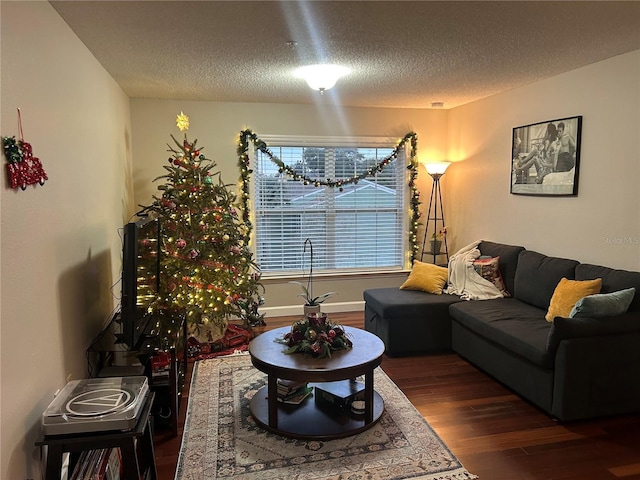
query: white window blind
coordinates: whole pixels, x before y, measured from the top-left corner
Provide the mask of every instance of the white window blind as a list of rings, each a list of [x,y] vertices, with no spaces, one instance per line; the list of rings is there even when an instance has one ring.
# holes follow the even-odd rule
[[[312,239],[314,254],[314,271],[340,271],[402,268],[406,243],[407,203],[404,153],[379,172],[353,183],[339,187],[315,186],[314,181],[334,181],[354,178],[377,166],[394,151],[388,144],[369,146],[359,143],[350,145],[334,140],[328,147],[326,142],[296,147],[290,139],[274,143],[267,142],[273,155],[298,174],[312,180],[305,182],[293,179],[280,171],[267,154],[256,149],[253,159],[253,198],[256,259],[264,274],[285,274],[309,268],[309,257],[303,258],[303,244],[306,238]]]

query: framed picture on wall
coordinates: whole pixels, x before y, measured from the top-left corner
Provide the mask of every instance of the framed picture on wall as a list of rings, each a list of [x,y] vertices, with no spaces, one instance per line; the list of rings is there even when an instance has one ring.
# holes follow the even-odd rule
[[[532,124],[513,128],[512,137],[511,186],[510,190],[511,194],[542,196],[576,196],[578,189],[578,179],[580,152],[582,115]]]

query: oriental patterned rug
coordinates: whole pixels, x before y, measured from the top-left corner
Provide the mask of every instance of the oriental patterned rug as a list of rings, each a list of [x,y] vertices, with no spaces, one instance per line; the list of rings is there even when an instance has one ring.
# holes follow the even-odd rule
[[[422,480],[466,480],[478,478],[466,470],[400,390],[379,367],[374,372],[375,389],[385,401],[385,410],[380,419],[372,428],[350,437],[327,441],[291,439],[268,432],[256,425],[249,411],[250,398],[266,383],[266,375],[253,367],[248,353],[199,361],[194,364],[185,426],[175,480],[241,479],[252,480],[397,480],[405,479]]]

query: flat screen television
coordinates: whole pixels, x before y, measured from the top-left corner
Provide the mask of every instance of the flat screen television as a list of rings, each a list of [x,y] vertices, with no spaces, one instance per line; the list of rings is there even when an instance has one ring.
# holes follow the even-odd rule
[[[123,239],[121,310],[120,314],[121,328],[119,339],[132,349],[138,349],[141,343],[148,334],[147,329],[152,316],[152,307],[158,298],[160,286],[160,222],[158,218],[149,216],[125,225]]]

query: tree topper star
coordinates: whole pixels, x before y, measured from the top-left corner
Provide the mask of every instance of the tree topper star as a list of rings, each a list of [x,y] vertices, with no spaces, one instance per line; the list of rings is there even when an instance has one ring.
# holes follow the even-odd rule
[[[189,117],[182,112],[178,116],[177,114],[176,123],[178,128],[182,131],[188,130],[189,126]]]

